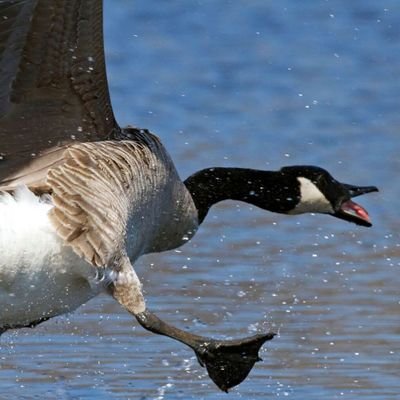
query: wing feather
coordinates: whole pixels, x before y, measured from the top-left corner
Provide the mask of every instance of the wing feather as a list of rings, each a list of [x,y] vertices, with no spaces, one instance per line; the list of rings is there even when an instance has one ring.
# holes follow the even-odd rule
[[[32,158],[41,155],[46,149],[77,141],[91,141],[111,139],[118,135],[119,128],[115,121],[110,101],[105,68],[102,23],[102,0],[0,0],[0,182],[17,171]]]

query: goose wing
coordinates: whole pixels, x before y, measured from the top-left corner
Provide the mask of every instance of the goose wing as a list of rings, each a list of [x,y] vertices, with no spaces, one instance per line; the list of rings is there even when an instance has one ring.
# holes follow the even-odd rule
[[[112,138],[118,136],[119,128],[115,121],[110,102],[105,69],[102,24],[102,0],[0,0],[0,182],[13,175],[17,174],[20,169],[30,164],[33,158],[72,141],[93,141]],[[35,168],[41,168],[40,163],[36,163]]]

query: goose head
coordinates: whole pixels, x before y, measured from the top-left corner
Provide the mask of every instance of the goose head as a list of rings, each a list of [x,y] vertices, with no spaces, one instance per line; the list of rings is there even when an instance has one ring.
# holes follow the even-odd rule
[[[289,214],[312,213],[320,213],[329,214],[333,216],[359,225],[368,227],[372,226],[368,213],[363,207],[352,200],[352,198],[368,193],[378,191],[377,187],[373,186],[357,186],[340,182],[333,178],[331,174],[322,168],[313,166],[291,166],[282,168],[279,172],[283,175],[283,180],[292,181],[296,191],[296,203],[294,207],[286,212]]]

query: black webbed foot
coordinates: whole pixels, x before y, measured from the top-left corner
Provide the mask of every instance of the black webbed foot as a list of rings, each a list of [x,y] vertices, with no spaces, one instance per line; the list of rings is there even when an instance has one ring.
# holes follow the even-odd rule
[[[258,353],[262,345],[267,341],[272,339],[276,334],[273,333],[255,335],[244,339],[220,341],[216,340],[207,340],[197,346],[191,346],[195,352],[201,366],[206,367],[208,374],[215,384],[222,390],[226,392],[231,388],[239,384],[246,378],[256,362],[261,360]]]
[[[274,337],[275,333],[258,334],[244,339],[228,340],[216,340],[197,335],[179,329],[163,321],[147,309],[143,312],[135,315],[139,323],[146,329],[152,332],[170,337],[183,343],[193,349],[201,366],[206,367],[209,376],[220,389],[226,392],[231,388],[241,383],[247,376],[257,361],[261,361],[258,352],[263,344]]]

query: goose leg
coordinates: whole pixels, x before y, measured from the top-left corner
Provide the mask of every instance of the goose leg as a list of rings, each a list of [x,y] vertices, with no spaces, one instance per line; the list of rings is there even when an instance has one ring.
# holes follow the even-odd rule
[[[220,389],[227,392],[231,388],[241,383],[247,376],[256,362],[261,360],[258,354],[259,350],[264,343],[276,336],[272,332],[234,340],[217,340],[193,334],[175,327],[163,321],[146,308],[140,282],[133,269],[129,263],[129,270],[124,268],[113,282],[111,292],[114,298],[132,314],[145,329],[157,334],[164,335],[183,343],[194,351],[201,366],[206,367],[209,376]]]

